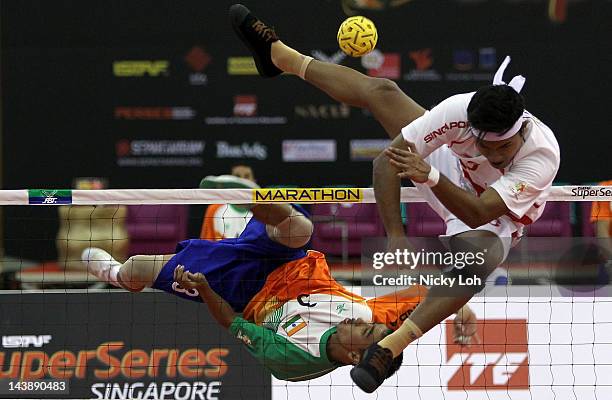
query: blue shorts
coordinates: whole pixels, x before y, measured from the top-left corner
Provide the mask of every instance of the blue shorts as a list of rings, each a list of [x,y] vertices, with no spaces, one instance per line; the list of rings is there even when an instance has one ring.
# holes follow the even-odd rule
[[[195,289],[186,290],[173,281],[173,274],[177,265],[183,265],[187,271],[194,273],[200,272],[205,275],[210,286],[215,292],[228,302],[235,312],[242,312],[252,297],[261,290],[269,274],[282,265],[290,261],[305,257],[308,245],[297,249],[289,248],[271,240],[268,235],[264,224],[252,218],[240,236],[235,239],[227,239],[216,241],[193,239],[180,242],[177,246],[175,255],[163,267],[153,285],[154,288],[165,291],[190,300],[203,302]],[[308,215],[302,207],[293,205],[297,210]]]

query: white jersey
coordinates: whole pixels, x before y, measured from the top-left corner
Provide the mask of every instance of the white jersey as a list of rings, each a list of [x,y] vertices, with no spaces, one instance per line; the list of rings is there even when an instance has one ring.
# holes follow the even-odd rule
[[[372,321],[372,311],[365,302],[356,302],[344,297],[326,294],[301,295],[298,299],[286,302],[283,306],[268,315],[262,325],[267,328],[286,338],[298,347],[316,357],[321,357],[321,344],[326,345],[326,340],[322,339],[330,330],[347,318],[362,319],[368,322]]]
[[[501,170],[495,169],[479,151],[476,145],[476,137],[472,134],[467,115],[467,108],[474,92],[451,96],[401,130],[404,139],[414,143],[419,154],[424,158],[443,145],[447,145],[459,160],[464,178],[471,184],[475,193],[479,195],[490,186],[496,190],[510,211],[508,215],[518,226],[527,225],[538,219],[543,211],[543,207],[560,164],[560,150],[554,134],[546,125],[525,111],[528,123],[524,132],[525,143],[521,147],[508,167]]]

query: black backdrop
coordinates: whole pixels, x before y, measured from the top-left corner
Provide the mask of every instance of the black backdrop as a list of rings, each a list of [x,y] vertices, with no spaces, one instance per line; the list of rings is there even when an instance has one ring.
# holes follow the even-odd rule
[[[227,57],[249,55],[233,34],[226,19],[229,1],[53,1],[11,0],[2,2],[3,180],[5,189],[33,187],[68,187],[73,176],[105,176],[115,188],[148,187],[192,187],[205,174],[223,172],[239,158],[217,158],[215,142],[223,140],[235,145],[258,143],[265,147],[267,159],[246,158],[241,160],[253,164],[262,184],[297,184],[309,186],[344,183],[371,184],[371,163],[350,160],[349,140],[353,138],[385,138],[382,128],[359,110],[351,110],[349,118],[327,119],[303,118],[295,114],[295,106],[334,104],[329,98],[292,76],[268,81],[252,75],[227,75]],[[610,177],[609,162],[604,161],[610,150],[606,89],[609,84],[612,3],[608,1],[569,1],[567,21],[561,25],[550,22],[546,14],[547,1],[415,1],[385,12],[364,12],[378,24],[380,51],[400,53],[402,76],[415,67],[409,52],[430,47],[433,61],[431,69],[441,76],[440,81],[396,80],[405,91],[426,107],[452,94],[477,88],[489,80],[454,81],[446,76],[466,69],[472,60],[464,52],[475,52],[475,65],[470,72],[480,72],[478,64],[478,49],[493,48],[496,64],[508,53],[514,57],[507,75],[521,73],[528,78],[525,92],[529,110],[553,128],[559,138],[563,156],[559,182],[590,182]],[[251,1],[245,3],[274,24],[284,40],[305,52],[319,48],[329,55],[337,50],[335,39],[338,24],[345,18],[339,0],[320,1]],[[205,142],[200,165],[188,167],[118,167],[117,143],[122,140],[196,140]],[[318,139],[337,139],[337,158],[335,162],[282,163],[281,146],[282,139]],[[235,95],[256,95],[259,115],[287,117],[286,125],[207,125],[205,119],[212,116],[232,117]],[[114,118],[115,107],[190,107],[196,116],[189,120],[130,120]],[[167,71],[156,77],[114,77],[113,62],[122,60],[169,61]],[[195,45],[204,51],[205,85],[189,85],[189,75],[194,72],[184,59]],[[345,59],[342,63],[364,71],[359,60]]]
[[[371,185],[371,162],[351,158],[349,140],[386,138],[381,126],[360,110],[339,111],[332,100],[293,76],[267,80],[254,75],[232,75],[245,70],[229,70],[230,58],[248,56],[248,52],[234,36],[227,19],[229,1],[213,0],[151,1],[134,0],[79,1],[9,0],[1,2],[2,48],[3,189],[69,187],[75,176],[106,176],[112,188],[175,188],[196,186],[203,175],[225,173],[233,162],[252,164],[262,185],[295,184],[306,186],[344,184]],[[565,23],[552,23],[547,16],[547,0],[509,1],[414,0],[406,5],[382,12],[363,12],[378,24],[380,51],[396,55],[395,82],[426,108],[455,93],[469,91],[489,82],[495,67],[507,53],[514,58],[506,75],[521,73],[528,78],[524,92],[529,110],[550,126],[557,135],[563,152],[558,182],[585,183],[611,178],[608,107],[612,1],[570,0]],[[338,51],[335,38],[339,24],[345,17],[339,0],[313,1],[267,1],[246,1],[247,5],[273,24],[284,40],[307,54],[317,49],[330,56]],[[337,156],[322,162],[283,162],[282,142],[288,139],[324,139],[337,141]],[[207,124],[210,117],[249,118],[249,124]],[[126,73],[124,61],[145,61],[133,77],[117,76]],[[341,63],[367,72],[359,59],[345,58]],[[231,151],[218,156],[218,141],[228,142]],[[425,62],[418,71],[414,51],[424,56]],[[278,124],[254,124],[272,121],[260,117],[273,117]]]

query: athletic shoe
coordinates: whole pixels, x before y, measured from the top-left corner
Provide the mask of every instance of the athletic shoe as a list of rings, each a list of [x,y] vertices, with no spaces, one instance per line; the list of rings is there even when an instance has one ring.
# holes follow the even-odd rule
[[[274,30],[252,14],[249,9],[240,4],[235,4],[229,8],[230,21],[235,32],[251,52],[253,56],[259,74],[263,77],[274,77],[284,72],[273,64],[271,57],[271,44],[279,39]]]
[[[393,362],[393,354],[389,349],[381,347],[377,344],[373,344],[366,350],[360,363],[351,370],[350,375],[357,386],[367,393],[372,393],[383,383],[385,379],[391,375],[391,369]]]
[[[203,189],[246,189],[244,188],[253,189],[257,189],[260,187],[256,183],[249,180],[238,177],[231,175],[226,175],[214,176],[210,175],[212,176],[207,176],[201,180],[199,187]]]

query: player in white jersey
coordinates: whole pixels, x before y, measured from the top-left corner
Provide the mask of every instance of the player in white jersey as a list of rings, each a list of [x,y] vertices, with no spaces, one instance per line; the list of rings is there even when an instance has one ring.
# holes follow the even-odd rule
[[[494,83],[473,93],[461,94],[445,100],[428,112],[402,92],[391,80],[369,77],[347,67],[318,61],[302,54],[280,41],[275,31],[240,4],[230,7],[230,19],[235,31],[252,53],[260,76],[271,77],[284,73],[294,74],[322,90],[338,101],[356,107],[367,108],[385,129],[394,142],[374,163],[374,189],[389,241],[390,250],[409,247],[400,215],[399,192],[401,178],[411,179],[446,223],[451,251],[486,252],[485,263],[477,268],[452,269],[445,274],[479,277],[481,282],[506,258],[513,240],[521,235],[522,226],[536,220],[542,213],[547,194],[559,168],[560,158],[558,144],[550,129],[526,111],[520,91],[525,81],[523,77],[514,77],[507,86],[501,79],[509,61],[508,57],[495,75]],[[474,285],[451,291],[445,286],[432,287],[427,297],[398,330],[370,348],[350,375],[364,391],[373,392],[384,380],[393,358],[402,352],[405,347],[464,305],[482,286]]]

